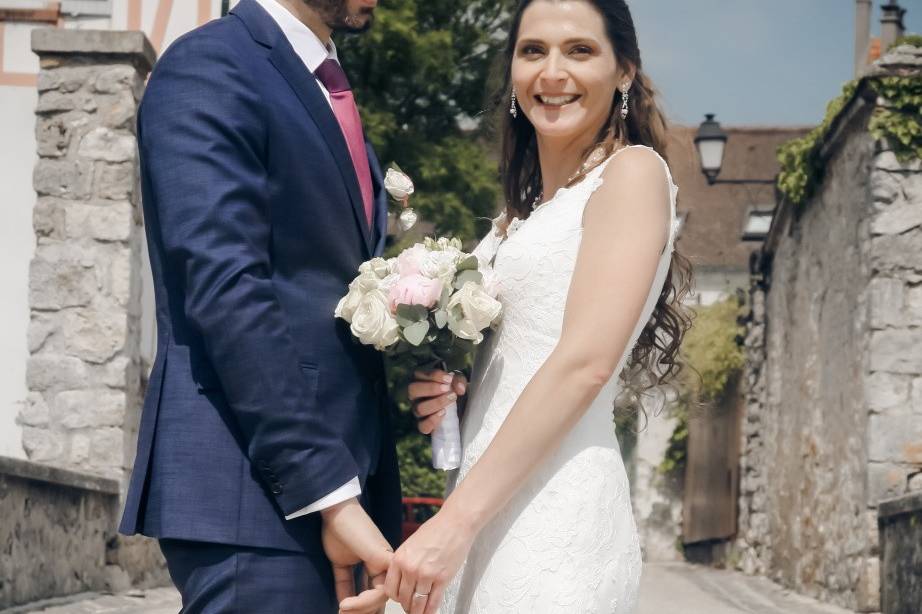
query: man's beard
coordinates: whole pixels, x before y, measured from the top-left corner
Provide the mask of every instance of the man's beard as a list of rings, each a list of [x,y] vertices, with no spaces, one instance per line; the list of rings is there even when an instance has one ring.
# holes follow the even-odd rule
[[[315,9],[320,15],[328,27],[335,31],[340,32],[358,34],[369,30],[373,22],[373,8],[363,8],[359,14],[350,14],[345,0],[302,0],[306,5]],[[363,16],[367,16],[366,21],[361,21]]]

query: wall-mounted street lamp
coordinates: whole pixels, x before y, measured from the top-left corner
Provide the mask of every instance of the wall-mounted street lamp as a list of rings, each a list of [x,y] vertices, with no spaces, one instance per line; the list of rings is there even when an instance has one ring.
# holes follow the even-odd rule
[[[694,141],[698,152],[702,170],[707,179],[709,185],[720,184],[774,184],[776,179],[717,179],[721,169],[726,145],[728,138],[728,134],[722,130],[720,124],[714,119],[716,114],[706,114],[706,119],[700,126]]]

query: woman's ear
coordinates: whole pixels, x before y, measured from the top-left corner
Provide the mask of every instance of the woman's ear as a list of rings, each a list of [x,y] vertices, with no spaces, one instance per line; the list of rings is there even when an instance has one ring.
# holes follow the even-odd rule
[[[621,90],[626,83],[629,88],[632,85],[636,77],[637,71],[636,67],[626,62],[619,70],[618,88]]]

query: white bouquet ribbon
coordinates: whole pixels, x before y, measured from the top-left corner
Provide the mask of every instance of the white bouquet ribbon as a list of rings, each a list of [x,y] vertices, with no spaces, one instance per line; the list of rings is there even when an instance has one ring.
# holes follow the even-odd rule
[[[459,415],[457,403],[453,402],[445,408],[445,415],[441,423],[433,432],[431,436],[432,456],[432,463],[434,468],[442,470],[452,470],[460,467],[462,450]]]

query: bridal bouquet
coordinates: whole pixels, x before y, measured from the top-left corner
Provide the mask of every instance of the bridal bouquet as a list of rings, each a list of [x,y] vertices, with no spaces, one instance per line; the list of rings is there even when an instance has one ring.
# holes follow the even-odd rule
[[[475,346],[483,341],[483,331],[497,321],[501,311],[494,274],[474,256],[463,251],[459,239],[427,239],[405,250],[397,258],[375,258],[359,266],[359,274],[350,284],[349,291],[336,307],[335,316],[350,323],[352,334],[363,344],[372,346],[404,364],[411,370],[441,368],[451,372],[463,368]],[[441,425],[432,434],[433,467],[445,470],[460,467],[461,446],[457,404],[448,407]]]

